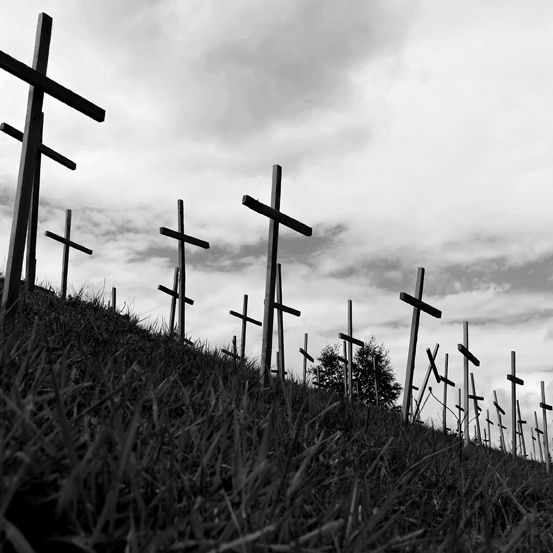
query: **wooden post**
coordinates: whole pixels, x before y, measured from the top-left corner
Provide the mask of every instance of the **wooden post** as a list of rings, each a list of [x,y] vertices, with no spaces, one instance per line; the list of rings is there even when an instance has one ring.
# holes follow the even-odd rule
[[[516,419],[516,385],[523,385],[524,381],[521,379],[516,377],[516,355],[514,351],[511,351],[511,374],[507,374],[507,378],[511,383],[511,390],[512,402],[511,406],[512,414],[512,453],[516,458],[516,428],[517,424]]]
[[[501,408],[498,402],[496,392],[494,389],[493,392],[494,399],[493,403],[496,408],[496,412],[498,421],[498,426],[500,433],[500,444],[502,452],[505,453],[506,451],[506,445],[503,430],[507,428],[502,424],[501,414],[505,415],[505,411]]]
[[[111,299],[111,308],[114,313],[116,312],[116,287],[112,286]]]
[[[448,386],[455,387],[455,383],[448,379],[448,353],[445,353],[444,368],[444,376],[440,376],[440,380],[444,383],[443,406],[442,420],[443,426],[443,431],[445,435],[447,428],[447,392]]]
[[[538,446],[540,455],[540,460],[543,464],[544,460],[542,446],[542,439],[540,435],[543,435],[543,432],[539,427],[536,410],[535,412],[534,410],[535,427],[534,429],[536,430]]]
[[[428,347],[426,351],[429,360],[429,364],[421,389],[420,387],[419,396],[417,402],[417,407],[415,411],[413,416],[413,420],[417,420],[420,414],[423,397],[426,391],[430,374],[432,372],[439,383],[439,377],[434,361],[436,357],[439,348],[439,344],[437,342],[432,353]]]
[[[476,366],[480,365],[479,360],[469,351],[468,330],[468,321],[464,321],[463,326],[463,344],[458,344],[458,351],[463,355],[464,367],[464,377],[463,381],[464,397],[464,428],[465,432],[464,435],[465,445],[468,446],[470,442],[469,429],[469,420],[470,416],[469,401],[469,361]]]
[[[173,288],[171,289],[159,284],[157,289],[171,296],[170,316],[169,327],[169,331],[171,335],[174,333],[174,329],[176,310],[176,302],[180,297],[179,290],[179,267],[175,267],[174,273]],[[193,300],[185,296],[185,303],[191,305],[195,304]],[[184,338],[183,342],[193,346],[193,342],[185,338]]]
[[[465,411],[463,407],[462,408],[461,393],[461,388],[458,388],[458,404],[454,405],[456,406],[458,410],[458,433],[460,440],[462,436],[462,427],[463,429],[462,418],[461,413]]]
[[[478,443],[480,444],[482,443],[480,426],[479,419],[479,410],[478,401],[483,401],[485,397],[477,396],[475,388],[473,373],[471,371],[470,375],[472,394],[469,395],[469,398],[473,400],[473,405],[475,413],[475,418],[477,433],[476,432]]]
[[[416,350],[420,317],[421,310],[437,318],[441,318],[441,311],[436,309],[422,301],[425,268],[419,267],[417,273],[417,277],[415,289],[415,298],[405,293],[400,293],[400,299],[413,306],[411,329],[406,371],[402,413],[404,424],[407,425],[409,421],[409,414],[411,403],[413,378],[415,363]]]
[[[342,360],[344,364],[344,396],[345,398],[349,397],[348,386],[348,368],[347,349],[347,345],[345,340],[343,340],[343,356]]]
[[[304,347],[299,349],[300,354],[302,354],[303,358],[303,384],[306,385],[307,365],[308,359],[312,363],[314,362],[314,358],[308,353],[308,333],[305,333],[304,338]]]
[[[364,347],[364,342],[353,337],[352,308],[352,300],[348,299],[348,334],[339,333],[338,337],[348,343],[347,360],[348,361],[347,368],[347,378],[348,398],[352,400],[352,377],[353,355],[353,346],[354,344],[360,347]]]
[[[534,435],[534,430],[531,426],[530,431],[531,429],[532,448],[532,460],[536,461],[536,456],[535,445],[536,439]]]
[[[520,406],[519,407],[519,403],[518,399],[516,404],[517,408],[518,420],[518,424],[520,435],[520,439],[522,447],[523,455],[526,459],[527,456],[523,431],[523,424],[526,424],[527,421],[523,421],[521,417]]]
[[[489,413],[489,409],[487,409],[486,411],[487,417],[486,415],[487,428],[487,432],[489,443],[489,447],[492,447],[491,434],[491,425],[494,425],[493,421],[490,420]]]
[[[71,210],[67,208],[66,212],[65,233],[65,238],[48,231],[44,232],[46,236],[51,238],[64,244],[64,248],[62,266],[61,293],[62,298],[65,299],[67,291],[67,280],[69,256],[69,248],[71,247],[89,255],[92,255],[93,251],[70,240],[71,228]]]
[[[208,242],[184,234],[184,209],[183,200],[178,199],[178,231],[174,231],[164,227],[160,227],[160,234],[178,240],[179,274],[179,289],[178,296],[179,318],[179,340],[185,343],[189,342],[185,336],[185,304],[190,302],[186,301],[185,255],[185,244],[187,243],[208,250],[210,246]],[[163,291],[167,292],[165,288]]]
[[[241,347],[240,356],[243,361],[245,358],[246,336],[246,327],[248,322],[258,326],[262,326],[261,322],[250,317],[248,317],[248,295],[244,293],[243,305],[243,309],[242,314],[234,311],[229,311],[230,315],[234,316],[242,320],[241,335]]]
[[[235,371],[237,367],[237,361],[242,361],[241,357],[238,355],[237,350],[237,344],[236,337],[234,334],[232,341],[232,351],[225,349],[220,350],[225,354],[229,356],[233,359]]]
[[[0,67],[31,85],[29,91],[18,178],[14,207],[2,301],[3,324],[11,324],[16,314],[27,230],[29,225],[29,214],[36,169],[37,153],[41,144],[41,121],[44,94],[50,95],[99,122],[105,119],[105,111],[50,79],[46,76],[52,25],[52,18],[41,12],[38,21],[32,68],[27,66],[0,50]]]
[[[546,462],[546,469],[549,474],[550,468],[550,461],[549,450],[548,433],[546,411],[552,410],[552,406],[546,403],[545,398],[545,392],[544,381],[540,381],[541,389],[541,401],[540,406],[542,409],[543,416],[543,420],[544,454]]]

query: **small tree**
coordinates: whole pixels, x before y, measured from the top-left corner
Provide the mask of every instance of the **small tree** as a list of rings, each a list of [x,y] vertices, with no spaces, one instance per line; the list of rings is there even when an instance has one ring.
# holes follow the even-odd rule
[[[376,389],[378,392],[378,403],[390,407],[394,406],[403,388],[396,380],[392,369],[388,351],[383,344],[377,344],[373,335],[367,343],[356,351],[352,365],[352,398],[367,405],[377,403]],[[340,393],[344,393],[344,380],[345,376],[344,363],[339,360],[340,354],[339,345],[326,345],[317,359],[318,363],[309,370],[316,377],[318,368],[321,382],[320,386]],[[375,361],[376,375],[373,369],[373,357]]]

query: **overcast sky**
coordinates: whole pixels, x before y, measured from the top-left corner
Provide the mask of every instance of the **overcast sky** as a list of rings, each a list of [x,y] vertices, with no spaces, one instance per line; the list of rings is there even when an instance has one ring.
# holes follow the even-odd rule
[[[150,322],[167,320],[170,298],[157,290],[158,283],[171,287],[178,250],[174,241],[159,234],[159,226],[176,228],[177,198],[185,202],[185,233],[210,242],[210,251],[187,246],[187,295],[196,301],[187,311],[187,333],[214,346],[226,346],[241,324],[227,312],[241,309],[243,293],[249,293],[251,316],[262,319],[268,220],[241,205],[244,193],[269,204],[272,164],[283,166],[281,210],[314,228],[310,239],[282,228],[279,255],[283,273],[284,303],[302,311],[301,319],[285,316],[287,365],[300,375],[299,348],[307,331],[313,355],[347,329],[347,299],[353,299],[354,335],[367,341],[372,334],[389,349],[398,380],[403,386],[412,309],[398,299],[401,290],[413,294],[418,266],[426,267],[424,299],[444,312],[439,321],[422,314],[415,383],[421,383],[427,365],[425,349],[439,342],[438,367],[442,371],[444,352],[450,352],[450,379],[462,385],[462,359],[455,345],[462,340],[462,321],[470,322],[470,348],[482,363],[474,370],[477,390],[492,413],[492,389],[509,415],[508,381],[511,349],[517,351],[517,371],[526,383],[520,396],[524,419],[533,422],[533,410],[539,408],[539,381],[546,380],[547,400],[553,404],[553,243],[551,209],[553,202],[553,5],[545,0],[418,1],[316,0],[293,1],[129,0],[20,0],[0,6],[0,49],[30,65],[38,14],[43,11],[54,18],[48,75],[106,110],[106,122],[99,124],[52,99],[45,99],[44,143],[77,162],[75,173],[47,159],[43,160],[36,277],[59,287],[62,247],[44,236],[45,229],[63,235],[65,209],[73,209],[72,239],[94,250],[93,257],[72,251],[68,278],[75,289],[87,283],[92,291],[117,286],[119,301]],[[0,138],[0,245],[5,267],[21,145],[4,134]],[[0,70],[0,120],[23,128],[28,86]],[[249,327],[248,354],[258,358],[262,335],[257,327]],[[438,419],[440,406],[430,399],[422,415]]]

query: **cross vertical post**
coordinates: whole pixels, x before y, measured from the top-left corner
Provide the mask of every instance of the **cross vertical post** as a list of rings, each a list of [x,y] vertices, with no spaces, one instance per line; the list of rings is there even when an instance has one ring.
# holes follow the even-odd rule
[[[516,403],[518,418],[518,424],[520,436],[521,446],[522,444],[522,450],[524,458],[527,456],[523,431],[523,424],[527,424],[525,423],[527,422],[522,420],[521,415],[519,402],[518,399]]]
[[[463,407],[462,408],[461,393],[461,389],[459,386],[458,391],[458,404],[454,405],[456,406],[458,410],[458,433],[460,440],[462,436],[462,427],[463,429],[462,418],[461,413],[465,411]]]
[[[302,354],[303,358],[303,384],[306,385],[307,371],[307,363],[308,359],[312,364],[314,362],[314,358],[308,353],[308,333],[304,333],[304,347],[299,349],[300,354]]]
[[[412,320],[406,370],[402,413],[404,425],[408,425],[411,403],[413,379],[419,323],[421,310],[437,318],[441,318],[441,311],[436,309],[422,301],[425,269],[419,266],[417,273],[417,277],[414,297],[404,293],[400,293],[400,299],[413,306]]]
[[[339,333],[338,337],[348,343],[347,360],[347,378],[348,398],[352,400],[352,378],[353,356],[353,344],[357,345],[360,347],[364,347],[364,342],[353,337],[352,308],[352,300],[348,298],[348,334]]]
[[[534,411],[535,426],[535,430],[537,435],[537,439],[541,462],[543,463],[544,461],[542,446],[542,439],[540,435],[543,435],[543,431],[539,428],[538,420],[536,411]]]
[[[431,371],[434,375],[438,382],[440,381],[434,361],[436,358],[439,347],[439,345],[437,342],[432,353],[428,347],[426,351],[429,361],[429,365],[421,388],[420,389],[418,398],[417,403],[417,407],[413,415],[413,420],[416,420],[420,415],[421,407],[423,398],[427,387]]]
[[[482,401],[485,399],[481,396],[477,396],[476,393],[473,374],[471,371],[470,377],[472,392],[468,397],[473,400],[473,405],[475,414],[475,418],[477,433],[477,440],[480,445],[482,442],[481,437],[481,433],[479,419],[479,410],[478,401]]]
[[[497,399],[497,395],[495,390],[493,390],[494,399],[493,403],[496,408],[496,412],[498,421],[498,426],[500,433],[500,444],[502,452],[506,453],[506,447],[504,435],[503,430],[507,428],[502,424],[501,414],[505,415],[505,412],[500,406]]]
[[[523,385],[524,381],[516,376],[516,355],[515,351],[511,351],[511,373],[507,375],[507,379],[511,382],[511,396],[512,402],[511,406],[512,414],[512,453],[516,458],[516,429],[517,425],[516,408],[516,385]]]
[[[344,397],[347,398],[348,396],[348,383],[347,381],[348,371],[347,346],[346,342],[347,341],[343,340],[343,352],[344,374]]]
[[[449,358],[448,353],[445,353],[444,368],[444,375],[440,376],[440,380],[444,383],[443,406],[442,421],[444,435],[447,430],[447,392],[448,386],[455,387],[455,383],[448,379],[448,360]]]
[[[546,411],[553,409],[552,405],[546,404],[545,397],[545,386],[544,381],[540,381],[541,391],[541,400],[540,407],[542,408],[543,418],[543,426],[544,448],[544,454],[546,461],[546,469],[549,474],[550,468],[550,461],[549,450],[548,433]]]

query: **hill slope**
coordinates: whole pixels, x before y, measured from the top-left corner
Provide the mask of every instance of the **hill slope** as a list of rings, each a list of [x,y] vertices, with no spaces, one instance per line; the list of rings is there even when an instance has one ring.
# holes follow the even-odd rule
[[[279,551],[553,551],[553,497],[551,481],[540,466],[476,445],[462,451],[457,440],[421,426],[404,429],[397,413],[380,408],[351,405],[339,397],[290,382],[263,390],[254,366],[236,366],[216,352],[179,345],[173,338],[139,328],[136,318],[112,313],[97,299],[69,298],[66,302],[41,289],[29,296],[22,293],[23,308],[16,328],[0,342],[0,525],[1,551],[129,551]]]

